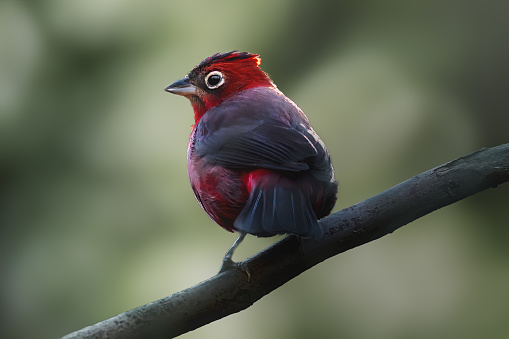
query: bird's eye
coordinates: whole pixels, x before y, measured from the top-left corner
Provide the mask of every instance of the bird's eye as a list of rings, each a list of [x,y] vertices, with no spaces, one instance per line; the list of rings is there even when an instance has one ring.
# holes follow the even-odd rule
[[[206,86],[210,89],[215,89],[221,86],[224,82],[224,77],[222,73],[218,71],[211,71],[213,72],[208,73],[206,77],[205,78],[205,82]]]

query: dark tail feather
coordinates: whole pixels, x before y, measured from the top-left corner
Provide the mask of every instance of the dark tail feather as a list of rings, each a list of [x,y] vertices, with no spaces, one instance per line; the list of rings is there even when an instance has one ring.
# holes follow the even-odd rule
[[[253,187],[245,206],[235,221],[234,226],[237,230],[258,236],[263,237],[289,233],[307,237],[317,238],[321,236],[322,232],[318,224],[316,216],[307,197],[297,188],[285,188],[278,186],[271,188],[263,188],[258,185]]]

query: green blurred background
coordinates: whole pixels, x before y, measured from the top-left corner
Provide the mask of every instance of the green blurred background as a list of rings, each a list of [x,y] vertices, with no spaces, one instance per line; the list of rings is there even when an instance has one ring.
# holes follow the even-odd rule
[[[2,338],[53,338],[165,296],[209,278],[217,272],[222,257],[236,236],[220,229],[199,208],[189,186],[186,173],[186,147],[193,115],[188,100],[164,92],[162,88],[183,76],[206,56],[235,49],[262,54],[262,67],[285,93],[304,110],[331,152],[341,186],[337,210],[363,200],[414,175],[475,150],[509,142],[509,1],[256,1],[98,1],[0,1],[0,297]],[[326,261],[261,300],[251,308],[187,334],[182,338],[509,338],[509,250],[508,185],[482,193],[427,216],[386,237]],[[237,261],[251,255],[276,240],[248,238],[236,254]]]

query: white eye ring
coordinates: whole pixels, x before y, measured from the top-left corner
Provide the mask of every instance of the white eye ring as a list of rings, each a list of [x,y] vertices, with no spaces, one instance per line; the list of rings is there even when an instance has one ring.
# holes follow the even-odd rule
[[[205,78],[205,82],[206,86],[210,89],[215,89],[219,87],[223,84],[225,80],[223,75],[221,72],[217,71],[213,71],[209,73],[208,73],[206,77]],[[214,81],[212,82],[214,82],[218,79],[216,78],[217,76],[221,79],[216,83],[209,83],[209,79],[214,76]]]

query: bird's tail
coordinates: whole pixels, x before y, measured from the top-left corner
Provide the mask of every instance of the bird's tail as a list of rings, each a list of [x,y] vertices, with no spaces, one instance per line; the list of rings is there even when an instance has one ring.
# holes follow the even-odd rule
[[[250,195],[244,207],[234,222],[234,226],[238,231],[245,232],[261,237],[266,237],[278,234],[296,234],[303,237],[319,238],[323,234],[318,224],[317,219],[310,202],[309,199],[301,189],[292,185],[268,185],[259,182],[254,184],[251,188]]]

